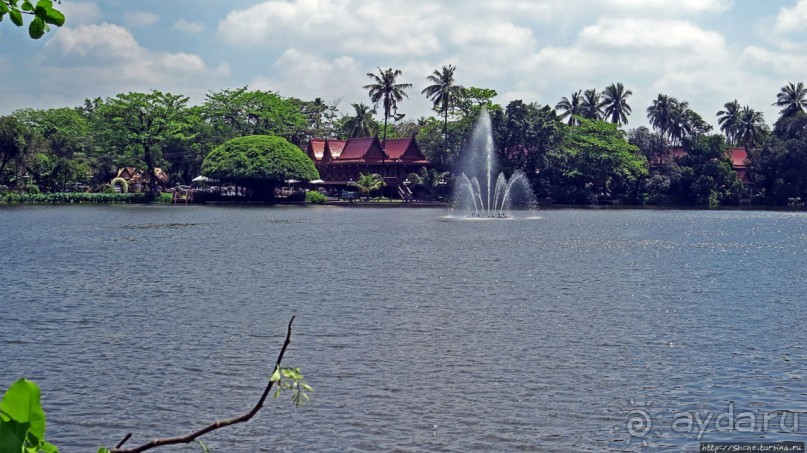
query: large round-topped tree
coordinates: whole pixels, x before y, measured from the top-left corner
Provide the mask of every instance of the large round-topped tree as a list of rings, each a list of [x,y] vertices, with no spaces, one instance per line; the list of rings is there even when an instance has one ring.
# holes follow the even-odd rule
[[[210,178],[232,183],[251,189],[253,197],[259,199],[270,199],[274,197],[274,189],[287,180],[311,181],[320,178],[312,160],[299,148],[280,136],[256,135],[232,139],[217,147],[202,162],[202,174]]]

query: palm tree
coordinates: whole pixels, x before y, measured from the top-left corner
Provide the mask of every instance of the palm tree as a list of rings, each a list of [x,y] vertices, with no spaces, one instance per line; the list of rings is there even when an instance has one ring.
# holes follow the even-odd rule
[[[581,115],[587,119],[596,120],[602,119],[604,102],[601,94],[594,89],[589,89],[584,92],[582,100],[582,108]]]
[[[386,141],[388,120],[392,111],[397,108],[397,103],[401,101],[404,97],[408,98],[404,90],[413,87],[408,83],[397,83],[397,77],[401,75],[402,71],[390,68],[383,70],[379,67],[379,74],[366,73],[374,82],[363,87],[364,89],[368,89],[371,100],[376,107],[379,102],[383,102],[384,112],[384,130],[383,147],[385,148]]]
[[[365,195],[366,199],[369,199],[371,192],[376,191],[387,184],[379,174],[367,174],[359,173],[359,177],[357,181],[351,181],[347,184],[350,186],[357,187],[361,193]]]
[[[799,112],[804,112],[807,107],[807,89],[802,82],[795,84],[791,82],[784,86],[783,86],[777,96],[777,101],[771,105],[775,106],[782,107],[781,113],[781,117],[789,117],[794,115]]]
[[[555,110],[563,111],[559,114],[559,118],[562,120],[568,117],[568,122],[569,126],[577,124],[577,120],[573,117],[582,115],[582,91],[578,90],[577,92],[571,94],[571,98],[563,97],[560,102],[556,103]]]
[[[742,108],[736,98],[734,101],[724,104],[724,110],[717,112],[718,120],[718,124],[720,125],[720,129],[726,136],[727,142],[731,144],[735,143],[736,137],[737,127],[740,120],[740,116]]]
[[[627,97],[633,94],[631,90],[626,91],[622,83],[612,84],[603,90],[603,102],[605,118],[610,118],[610,122],[620,125],[624,125],[628,123],[627,117],[631,112],[631,108],[627,103]]]
[[[377,132],[377,125],[373,119],[373,116],[377,111],[362,103],[352,103],[351,105],[355,108],[354,116],[350,117],[345,124],[345,128],[348,133],[348,138],[357,138],[370,136],[375,132]]]
[[[747,149],[752,148],[761,143],[767,129],[762,112],[758,112],[745,105],[739,115],[739,120],[736,126],[736,137],[738,144],[742,144]]]
[[[432,101],[435,109],[442,113],[444,117],[444,153],[447,149],[447,121],[449,109],[456,100],[459,99],[465,88],[460,85],[455,84],[454,76],[455,66],[450,65],[442,67],[440,71],[436,70],[426,78],[433,84],[428,86],[422,90],[422,94],[426,95],[428,99]]]
[[[651,106],[647,108],[647,116],[651,125],[654,129],[658,130],[662,137],[666,138],[671,127],[672,123],[672,115],[673,105],[678,103],[676,99],[667,95],[661,94],[653,101]]]
[[[450,172],[441,172],[435,169],[427,169],[426,167],[422,167],[418,173],[411,173],[407,176],[406,181],[413,185],[421,187],[427,191],[431,197],[432,196],[436,195],[441,185],[445,184],[445,180],[450,174]]]
[[[684,101],[679,101],[674,98],[670,98],[671,102],[670,120],[668,132],[668,136],[673,143],[680,143],[685,136],[691,135],[694,131],[693,116],[693,112],[689,109],[688,102]]]

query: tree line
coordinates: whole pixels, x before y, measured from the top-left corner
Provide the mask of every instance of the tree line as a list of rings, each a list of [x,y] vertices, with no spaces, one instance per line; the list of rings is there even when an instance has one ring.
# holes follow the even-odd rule
[[[458,85],[454,65],[446,65],[425,77],[427,84],[420,92],[433,103],[434,116],[409,119],[398,108],[414,85],[402,81],[402,70],[389,68],[367,73],[369,104],[352,103],[347,114],[340,111],[338,101],[304,100],[246,87],[209,92],[201,105],[190,105],[186,96],[158,91],[124,93],[105,99],[87,99],[82,106],[39,110],[22,109],[0,118],[0,190],[49,191],[101,190],[115,177],[118,168],[129,166],[145,170],[150,190],[156,190],[155,167],[166,169],[173,184],[187,184],[200,173],[202,161],[214,148],[233,138],[254,135],[274,135],[305,149],[311,137],[338,138],[377,136],[382,140],[414,136],[437,171],[452,171],[482,107],[488,110],[492,118],[499,161],[506,172],[521,170],[528,176],[539,198],[565,203],[618,202],[632,204],[721,204],[754,197],[758,202],[784,204],[807,198],[807,90],[802,83],[789,83],[780,90],[773,104],[782,108],[773,128],[767,125],[761,112],[732,100],[716,113],[719,134],[683,100],[660,93],[645,110],[652,129],[642,127],[625,131],[631,114],[630,90],[615,82],[601,91],[590,89],[576,91],[553,106],[515,100],[503,106],[493,102],[496,90]],[[747,149],[749,186],[738,181],[726,150],[731,146]]]

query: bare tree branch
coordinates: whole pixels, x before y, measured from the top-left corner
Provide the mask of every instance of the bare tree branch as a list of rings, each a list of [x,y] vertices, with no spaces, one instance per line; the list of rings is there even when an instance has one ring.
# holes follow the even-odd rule
[[[143,445],[130,449],[121,449],[122,445],[126,442],[131,435],[131,433],[126,436],[114,449],[110,450],[113,453],[136,453],[145,451],[159,446],[175,444],[186,444],[192,442],[201,436],[211,431],[238,423],[245,422],[251,419],[262,407],[273,386],[274,382],[270,380],[258,402],[249,412],[240,416],[228,419],[217,421],[199,430],[190,434],[168,438],[155,439]],[[289,344],[292,331],[292,326],[295,316],[292,317],[288,325],[288,329],[286,337],[272,372],[279,368],[287,347]]]

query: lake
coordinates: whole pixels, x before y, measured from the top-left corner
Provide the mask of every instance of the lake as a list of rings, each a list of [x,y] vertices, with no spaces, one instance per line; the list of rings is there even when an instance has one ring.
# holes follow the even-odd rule
[[[251,408],[264,388],[292,315],[297,315],[284,365],[299,367],[315,390],[310,404],[294,409],[287,393],[268,404],[252,421],[203,436],[213,451],[565,451],[642,450],[697,451],[699,441],[806,441],[807,421],[804,326],[807,322],[807,212],[759,211],[617,210],[544,210],[534,219],[468,221],[446,218],[445,210],[318,207],[150,206],[0,207],[3,250],[0,278],[0,388],[25,375],[41,385],[49,439],[67,453],[114,446],[128,431],[135,434],[128,447],[154,438],[188,433],[214,420],[239,415]],[[166,451],[200,451],[196,445]]]

